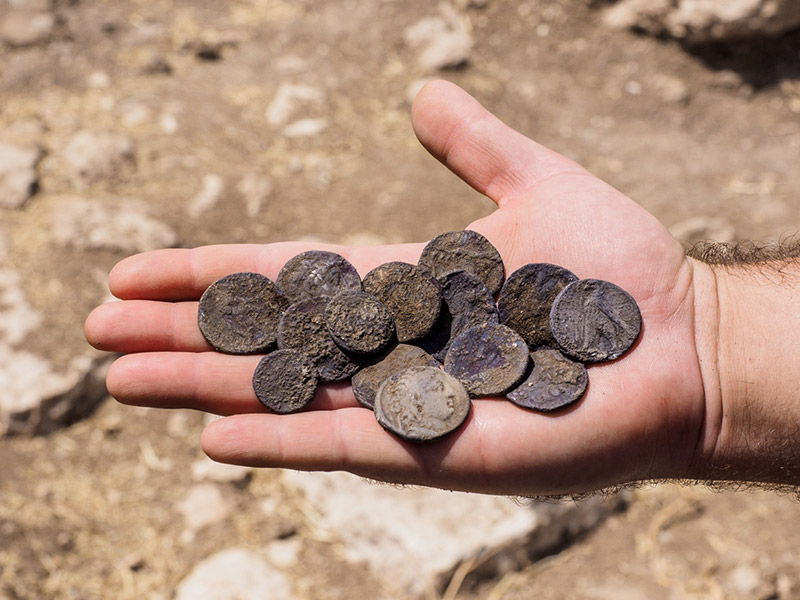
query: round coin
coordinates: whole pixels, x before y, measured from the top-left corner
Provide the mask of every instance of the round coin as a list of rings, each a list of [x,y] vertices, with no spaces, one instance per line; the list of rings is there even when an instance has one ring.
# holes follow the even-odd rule
[[[498,313],[500,322],[518,332],[525,339],[530,349],[541,345],[556,346],[550,328],[550,312],[553,302],[560,291],[567,285],[578,279],[573,273],[562,267],[547,263],[528,264],[513,272],[504,283],[498,299]]]
[[[438,279],[441,286],[443,302],[439,318],[427,336],[420,341],[421,347],[434,356],[439,362],[443,362],[452,340],[462,332],[471,327],[498,323],[497,307],[489,290],[477,276],[462,270],[449,273]]]
[[[299,254],[287,261],[279,273],[276,282],[279,289],[293,302],[314,297],[332,297],[344,289],[361,289],[361,280],[355,268],[348,261],[338,254],[327,251],[311,250]]]
[[[394,320],[390,311],[382,302],[370,294],[357,290],[346,290],[339,293],[330,300],[324,310],[324,317],[330,333],[336,343],[347,351],[359,354],[374,354],[385,348],[394,338],[395,331]]]
[[[523,338],[513,330],[503,325],[485,325],[468,329],[454,339],[446,356],[444,364],[445,371],[458,379],[464,385],[471,398],[502,395],[515,387],[525,375],[529,359],[529,350]]]
[[[232,274],[222,278],[211,284],[201,296],[198,308],[198,326],[203,336],[214,349],[221,352],[233,354],[251,354],[265,352],[272,348],[275,343],[278,323],[282,312],[286,309],[289,303],[273,282],[263,275],[247,272]]]
[[[616,359],[626,352],[638,338],[641,328],[641,314],[635,301],[626,291],[610,282],[594,279],[585,279],[568,284],[556,298],[551,309],[550,322],[553,335],[560,348],[568,357],[585,362],[598,362]]]
[[[382,383],[375,398],[374,412],[379,423],[386,429],[406,440],[416,442],[425,442],[439,439],[458,428],[465,420],[469,413],[471,403],[468,394],[460,382],[437,367],[429,366],[415,366],[403,370],[391,376]]]
[[[434,277],[438,278],[456,270],[463,270],[478,276],[485,284],[493,297],[500,290],[504,279],[504,268],[502,259],[496,248],[483,236],[475,231],[467,230],[448,232],[440,235],[431,240],[424,248],[419,260],[419,265],[430,269]]]
[[[438,368],[439,364],[433,357],[419,347],[405,344],[398,344],[392,350],[370,360],[363,368],[353,375],[351,380],[353,392],[356,398],[363,406],[373,409],[376,393],[383,381],[392,375],[406,368],[413,366],[429,366]]]
[[[506,394],[507,398],[519,406],[548,412],[557,410],[572,404],[582,397],[588,385],[588,375],[583,363],[571,361],[559,351],[551,348],[540,348],[531,353],[533,367],[528,377],[518,386]]]
[[[397,338],[400,343],[422,338],[430,331],[439,315],[442,302],[442,295],[438,283],[428,275],[413,265],[397,261],[383,264],[370,271],[363,279],[363,290],[376,297],[388,307],[394,318]]]
[[[275,413],[286,414],[300,411],[313,399],[317,388],[317,370],[313,359],[302,351],[289,349],[275,351],[263,357],[256,368],[253,377],[253,388],[258,399],[267,408]]]
[[[316,297],[296,302],[288,307],[281,318],[278,327],[277,343],[280,350],[289,348],[306,352],[314,361],[317,366],[319,378],[323,382],[332,382],[346,379],[355,373],[361,365],[361,360],[349,355],[339,348],[331,336],[325,322],[324,311],[329,299],[322,297]]]

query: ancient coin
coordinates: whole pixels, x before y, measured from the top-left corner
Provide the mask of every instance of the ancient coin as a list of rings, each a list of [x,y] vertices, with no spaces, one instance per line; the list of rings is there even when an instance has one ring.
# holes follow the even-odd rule
[[[339,293],[328,302],[324,312],[324,317],[330,333],[336,343],[347,351],[358,354],[372,354],[381,351],[394,339],[395,329],[392,313],[382,302],[370,294],[357,290],[346,290]]]
[[[452,340],[462,332],[474,326],[498,323],[497,307],[491,294],[479,277],[465,271],[455,271],[439,278],[443,301],[439,318],[427,336],[419,342],[420,346],[435,357],[439,362],[443,362]]]
[[[419,347],[406,344],[398,344],[391,350],[369,360],[362,369],[352,376],[351,380],[353,392],[356,398],[363,406],[372,409],[374,405],[375,396],[381,384],[390,376],[406,368],[413,366],[430,366],[439,368],[439,363],[430,355]]]
[[[422,338],[430,331],[439,315],[442,295],[438,283],[428,275],[413,265],[402,262],[389,262],[376,267],[364,277],[363,284],[364,290],[381,300],[391,311],[395,321],[397,339],[400,343]]]
[[[641,315],[635,300],[624,290],[610,282],[594,279],[586,279],[574,282],[566,286],[557,297],[552,306],[550,318],[551,330],[558,345],[567,356],[583,362],[598,362],[616,359],[626,352],[638,338],[641,327]]]
[[[588,385],[588,377],[586,369],[582,363],[573,361],[566,357],[557,349],[543,347],[531,352],[533,366],[528,377],[518,386],[506,394],[507,398],[519,406],[549,412],[568,406],[582,397]]]
[[[483,236],[475,231],[465,230],[444,233],[436,237],[427,244],[423,250],[419,260],[419,266],[429,268],[436,279],[456,270],[463,270],[478,276],[485,284],[493,297],[500,290],[504,279],[504,268],[501,256],[495,247]]]
[[[529,347],[534,348],[541,345],[556,346],[550,328],[550,312],[554,299],[566,285],[578,279],[573,273],[562,267],[547,263],[528,264],[513,272],[504,283],[498,299],[498,312],[500,322],[510,327],[523,336]]]
[[[289,302],[272,281],[260,274],[244,272],[232,274],[222,278],[211,284],[200,298],[198,310],[198,326],[204,337],[213,348],[221,352],[233,354],[251,354],[265,352],[275,345],[278,324],[281,314],[288,306]]]
[[[310,250],[297,255],[285,263],[278,276],[276,282],[279,289],[293,302],[314,297],[332,297],[344,289],[361,289],[361,280],[355,268],[348,261],[338,254],[328,251]]]
[[[391,376],[382,383],[376,395],[374,409],[377,420],[384,428],[409,441],[424,442],[436,440],[455,430],[465,421],[470,409],[470,398],[460,382],[437,367],[429,366],[415,366],[403,370]]]
[[[503,325],[485,325],[467,329],[454,339],[446,356],[444,364],[445,371],[460,380],[471,398],[502,395],[515,387],[525,375],[529,359],[529,350],[523,338],[513,330]]]
[[[329,299],[324,297],[317,297],[296,302],[288,307],[279,321],[277,340],[279,349],[290,348],[306,352],[314,361],[317,366],[319,378],[323,382],[332,382],[346,379],[357,371],[362,361],[339,348],[329,333],[324,316],[324,311]]]
[[[285,414],[300,411],[313,399],[317,388],[317,368],[312,358],[302,351],[290,349],[272,351],[261,359],[253,375],[253,388],[258,399],[268,409],[276,413]]]

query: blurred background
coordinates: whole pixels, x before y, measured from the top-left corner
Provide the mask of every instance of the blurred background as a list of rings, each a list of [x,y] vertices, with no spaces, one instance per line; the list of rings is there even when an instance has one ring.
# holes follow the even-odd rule
[[[187,411],[158,411],[120,406],[108,399],[103,380],[109,358],[93,351],[83,340],[82,324],[91,307],[110,299],[105,281],[110,267],[126,255],[159,247],[296,239],[353,244],[424,241],[489,213],[494,206],[451,175],[419,146],[409,125],[410,102],[425,80],[439,76],[458,83],[511,126],[577,161],[651,210],[681,241],[779,240],[800,227],[800,8],[795,0],[454,0],[438,3],[427,0],[0,0],[0,599],[336,599],[343,598],[518,599],[800,599],[800,508],[794,499],[771,492],[714,492],[705,488],[663,485],[577,502],[550,504],[373,485],[340,473],[311,475],[216,466],[202,456],[198,439],[207,416]]]

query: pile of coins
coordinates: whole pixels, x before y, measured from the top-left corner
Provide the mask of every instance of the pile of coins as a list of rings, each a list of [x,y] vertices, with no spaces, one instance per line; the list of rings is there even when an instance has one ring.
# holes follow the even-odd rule
[[[642,315],[630,294],[606,280],[580,279],[564,268],[544,262],[525,265],[505,279],[503,262],[497,249],[482,235],[469,230],[444,233],[426,244],[417,265],[394,261],[378,266],[361,280],[355,268],[339,254],[313,250],[297,255],[285,264],[275,282],[257,273],[233,273],[211,284],[200,298],[197,324],[212,348],[230,354],[265,354],[252,376],[255,395],[271,411],[284,414],[300,411],[312,400],[320,383],[350,380],[355,397],[364,406],[373,410],[380,425],[408,441],[433,441],[457,429],[469,415],[471,398],[504,396],[521,407],[550,412],[571,405],[583,396],[589,382],[584,364],[613,360],[624,354],[639,337]]]

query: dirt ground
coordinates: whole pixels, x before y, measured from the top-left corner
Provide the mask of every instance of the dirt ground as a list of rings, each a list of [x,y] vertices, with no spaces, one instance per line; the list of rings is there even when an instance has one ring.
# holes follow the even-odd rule
[[[608,30],[585,0],[488,1],[487,6],[458,9],[474,43],[466,65],[436,72],[426,71],[403,39],[403,30],[439,9],[427,0],[233,0],[229,1],[52,0],[58,21],[48,42],[15,49],[0,46],[0,140],[42,146],[39,189],[23,209],[0,209],[0,232],[8,239],[5,260],[23,273],[26,296],[45,315],[41,334],[26,342],[30,350],[58,362],[84,347],[82,322],[92,307],[106,298],[105,276],[124,252],[66,246],[49,236],[51,214],[67,196],[137,198],[153,218],[174,228],[183,247],[226,242],[266,242],[297,238],[353,244],[426,240],[444,231],[462,228],[494,207],[452,176],[419,146],[409,125],[409,88],[422,78],[439,75],[460,84],[512,127],[567,155],[634,198],[683,237],[774,240],[794,234],[800,226],[800,168],[800,32],[767,42],[687,49],[674,42]],[[364,567],[348,563],[333,543],[317,533],[274,471],[260,471],[222,490],[235,507],[232,518],[187,537],[176,509],[192,482],[190,465],[198,458],[204,415],[129,408],[107,400],[92,417],[45,437],[0,440],[0,599],[166,598],[200,559],[232,543],[255,548],[277,539],[302,539],[297,572],[300,598],[379,598],[381,585]],[[444,597],[483,600],[541,598],[634,599],[800,598],[800,508],[794,499],[768,492],[712,492],[703,488],[666,485],[637,491],[631,507],[561,553],[497,580],[454,582]],[[66,172],[64,149],[72,135],[84,130],[117,132],[135,144],[135,168],[78,188]],[[316,90],[283,121],[268,116],[281,84],[302,84]],[[269,182],[269,191],[253,211],[239,183],[253,175]],[[196,198],[211,174],[223,182],[217,198],[201,211]],[[315,135],[287,135],[285,126],[300,119],[314,119]],[[279,507],[268,514],[259,508],[266,498]]]

